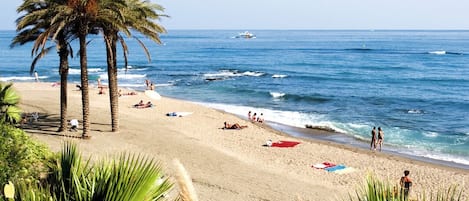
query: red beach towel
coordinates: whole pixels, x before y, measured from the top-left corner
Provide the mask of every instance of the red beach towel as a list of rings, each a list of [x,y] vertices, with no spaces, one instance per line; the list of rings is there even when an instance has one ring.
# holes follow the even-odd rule
[[[300,144],[300,142],[290,141],[278,141],[280,142],[276,142],[272,143],[272,147],[293,147],[299,144]]]

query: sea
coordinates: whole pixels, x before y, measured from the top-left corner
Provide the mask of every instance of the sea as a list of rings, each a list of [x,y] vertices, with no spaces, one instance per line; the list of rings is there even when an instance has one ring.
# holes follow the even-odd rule
[[[123,36],[129,49],[127,67],[124,62],[122,49],[118,50],[119,87],[143,91],[146,78],[155,83],[157,92],[164,96],[190,101],[247,118],[247,112],[263,113],[266,123],[295,137],[318,138],[368,149],[372,127],[381,127],[385,134],[383,151],[408,157],[412,159],[432,162],[469,169],[469,31],[459,30],[248,30],[256,36],[250,39],[237,37],[242,30],[171,30],[161,36],[161,44],[157,44],[136,33],[131,37]],[[30,73],[32,44],[9,48],[16,31],[0,31],[0,82],[31,82],[35,80]],[[96,84],[97,77],[107,82],[106,57],[102,36],[88,36],[88,65],[91,84]],[[52,52],[40,60],[35,67],[42,81],[59,82],[58,66],[59,60],[52,42]],[[70,60],[70,73],[69,82],[78,84],[80,80],[79,55],[77,41],[72,41],[73,56]],[[335,135],[319,136],[300,131],[306,124],[334,130]],[[150,55],[149,60],[139,42],[145,43]]]

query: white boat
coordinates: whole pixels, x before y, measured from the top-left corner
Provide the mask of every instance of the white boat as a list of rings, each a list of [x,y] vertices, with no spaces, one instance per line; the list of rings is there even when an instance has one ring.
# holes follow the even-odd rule
[[[246,32],[240,32],[236,38],[256,38],[256,36],[248,31],[244,31]]]

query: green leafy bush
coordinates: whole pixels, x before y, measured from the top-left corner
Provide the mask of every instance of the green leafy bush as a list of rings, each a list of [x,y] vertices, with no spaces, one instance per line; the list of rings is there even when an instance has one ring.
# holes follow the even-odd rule
[[[49,173],[45,179],[40,182],[26,182],[22,180],[15,183],[16,192],[14,200],[19,201],[101,201],[105,200],[114,201],[148,201],[165,200],[166,193],[172,188],[172,184],[168,180],[168,178],[162,179],[162,172],[161,165],[152,159],[144,156],[127,154],[121,154],[117,159],[105,160],[90,165],[89,160],[82,160],[81,156],[77,150],[76,145],[70,143],[66,143],[62,151],[51,161]]]
[[[46,162],[51,155],[51,153],[46,146],[33,140],[23,131],[8,124],[4,124],[0,123],[0,184],[2,187],[10,181],[24,180],[30,182],[34,182],[39,180],[39,176],[47,170],[47,166]]]

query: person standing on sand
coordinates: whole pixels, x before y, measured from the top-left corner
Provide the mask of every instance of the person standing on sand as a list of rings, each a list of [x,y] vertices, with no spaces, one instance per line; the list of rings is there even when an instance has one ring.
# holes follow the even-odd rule
[[[248,114],[248,119],[251,120],[251,111],[249,111]]]
[[[410,192],[410,189],[412,185],[412,181],[408,175],[410,174],[410,172],[409,170],[405,170],[404,172],[404,176],[400,179],[401,192],[401,196],[403,196],[404,200],[408,200],[408,196]]]
[[[39,77],[37,71],[34,71],[35,81],[38,82],[39,82]]]
[[[371,132],[372,137],[371,140],[370,146],[370,150],[376,150],[376,127],[373,127],[372,131]]]
[[[384,133],[382,129],[380,128],[382,127],[378,127],[378,140],[377,142],[379,146],[379,151],[381,151],[384,138]]]

